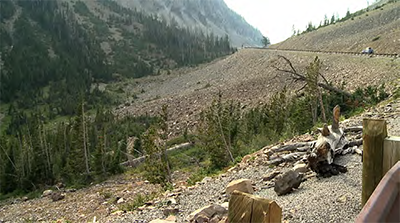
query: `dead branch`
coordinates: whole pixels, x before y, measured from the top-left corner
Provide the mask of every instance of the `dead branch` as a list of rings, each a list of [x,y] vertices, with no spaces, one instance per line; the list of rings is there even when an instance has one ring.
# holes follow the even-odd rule
[[[290,70],[284,69],[282,69],[273,65],[272,67],[278,71],[281,72],[285,73],[290,74],[290,78],[295,82],[299,81],[303,82],[307,82],[307,79],[305,75],[303,74],[298,73],[289,59],[281,55],[278,55],[278,58],[282,58],[288,64],[290,68]],[[329,85],[327,80],[326,79],[323,75],[319,73],[319,74],[323,79],[325,83],[318,82],[317,85],[317,86],[329,91],[334,92],[345,95],[345,96],[349,97],[352,95],[351,94],[347,92],[332,86],[333,85]]]
[[[348,127],[343,129],[343,130],[345,133],[350,132],[360,132],[364,129],[363,128],[362,126],[355,126],[351,127]]]

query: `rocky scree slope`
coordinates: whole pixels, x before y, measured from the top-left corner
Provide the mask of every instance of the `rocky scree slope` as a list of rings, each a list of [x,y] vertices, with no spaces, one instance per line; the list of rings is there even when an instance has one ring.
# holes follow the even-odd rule
[[[277,49],[317,50],[320,51],[339,51],[360,52],[367,47],[372,47],[376,53],[400,54],[400,1],[386,4],[379,8],[372,10],[348,20],[324,27],[308,33],[292,37],[280,43],[276,44],[270,47]]]
[[[192,127],[196,124],[197,116],[201,111],[210,105],[212,101],[218,97],[218,92],[222,93],[224,100],[234,100],[239,102],[247,108],[266,103],[271,96],[282,90],[285,85],[292,89],[297,89],[302,86],[292,85],[285,75],[275,70],[271,65],[276,64],[277,55],[282,55],[290,59],[298,71],[304,73],[306,67],[317,55],[323,63],[321,73],[336,86],[340,86],[345,83],[344,89],[352,91],[359,87],[370,85],[379,85],[385,83],[389,90],[392,89],[400,76],[400,60],[382,57],[375,57],[302,52],[277,51],[264,49],[244,49],[232,55],[216,61],[206,66],[200,66],[184,73],[176,73],[140,79],[132,85],[124,87],[124,91],[128,92],[134,89],[142,89],[142,92],[136,92],[137,99],[132,100],[127,105],[121,105],[116,111],[120,115],[156,114],[160,111],[163,104],[169,105],[171,120],[170,124],[172,131],[179,133],[187,126]]]
[[[221,37],[228,36],[233,46],[240,47],[243,45],[248,46],[261,46],[262,33],[246,22],[244,18],[239,15],[228,7],[223,0],[183,0],[179,1],[173,0],[154,0],[150,1],[146,0],[113,0],[120,4],[130,8],[135,8],[149,14],[153,14],[166,21],[170,24],[188,28],[208,34],[212,33]]]

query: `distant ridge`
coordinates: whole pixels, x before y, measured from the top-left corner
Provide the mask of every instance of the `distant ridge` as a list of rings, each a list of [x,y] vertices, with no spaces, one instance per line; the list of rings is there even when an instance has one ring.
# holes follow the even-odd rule
[[[171,24],[176,24],[181,27],[189,28],[195,31],[200,31],[207,34],[212,33],[219,36],[223,36],[228,35],[229,39],[233,46],[238,47],[243,45],[248,46],[261,46],[262,33],[246,22],[245,19],[229,8],[223,0],[150,0],[113,0],[116,2],[128,8],[135,8],[149,14],[155,14],[159,18]]]

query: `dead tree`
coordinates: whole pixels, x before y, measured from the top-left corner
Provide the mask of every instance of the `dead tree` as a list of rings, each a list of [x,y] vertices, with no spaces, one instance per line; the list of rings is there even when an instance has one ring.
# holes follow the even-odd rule
[[[299,89],[299,91],[305,88],[307,85],[308,80],[307,75],[299,73],[294,67],[290,60],[282,55],[278,55],[278,60],[283,60],[289,67],[289,69],[286,69],[278,67],[274,65],[271,66],[276,69],[278,71],[288,74],[289,79],[290,79],[294,82],[301,82],[306,84],[303,87]],[[318,75],[322,78],[323,82],[319,81],[317,81],[316,85],[321,88],[325,89],[325,90],[342,94],[350,98],[351,94],[347,92],[333,86],[329,84],[326,78],[319,72],[318,71]]]
[[[335,106],[333,110],[333,121],[331,126],[324,125],[324,127],[320,130],[320,134],[316,143],[310,154],[308,155],[307,159],[309,168],[315,172],[325,177],[338,174],[340,172],[345,172],[348,170],[344,167],[333,163],[335,155],[342,154],[349,144],[349,142],[345,137],[343,129],[339,128],[340,108],[339,106]]]

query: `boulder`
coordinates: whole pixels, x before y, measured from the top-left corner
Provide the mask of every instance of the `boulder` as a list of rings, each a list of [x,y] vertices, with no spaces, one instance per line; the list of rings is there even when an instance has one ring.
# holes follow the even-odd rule
[[[226,189],[226,194],[230,194],[235,190],[237,190],[246,193],[252,194],[254,193],[254,189],[253,189],[251,180],[247,179],[238,179],[240,180],[235,180],[229,183]]]
[[[198,223],[203,222],[209,222],[213,217],[218,216],[218,215],[223,217],[223,216],[227,214],[227,209],[217,204],[212,204],[199,209],[191,213],[187,218],[188,221],[190,222],[194,222]]]
[[[176,222],[177,220],[176,216],[172,215],[168,216],[165,220],[171,222]]]
[[[298,163],[300,164],[296,164],[293,168],[294,171],[300,173],[304,173],[308,172],[308,169],[307,164],[303,163]]]
[[[291,170],[288,171],[281,176],[277,178],[275,182],[274,191],[279,195],[283,195],[288,193],[292,191],[293,188],[298,188],[300,185],[302,181],[303,175],[295,171]]]
[[[65,195],[58,191],[57,192],[53,192],[50,197],[51,197],[51,198],[53,202],[61,200],[65,198]]]
[[[282,214],[282,210],[275,201],[249,194],[238,191],[234,191],[231,195],[231,200],[230,198],[229,205],[228,222],[232,223],[253,222],[267,223],[274,222],[281,222]]]
[[[54,190],[46,190],[42,193],[42,197],[47,197],[51,195],[52,195],[53,191]]]

